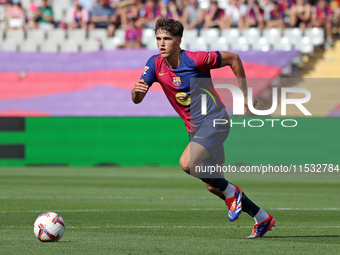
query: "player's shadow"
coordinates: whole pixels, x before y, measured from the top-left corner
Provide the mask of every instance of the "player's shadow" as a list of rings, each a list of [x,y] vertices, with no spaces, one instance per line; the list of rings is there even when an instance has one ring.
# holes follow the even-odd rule
[[[331,237],[340,238],[340,235],[300,235],[298,236],[268,236],[262,237],[267,239],[268,238],[329,238]]]

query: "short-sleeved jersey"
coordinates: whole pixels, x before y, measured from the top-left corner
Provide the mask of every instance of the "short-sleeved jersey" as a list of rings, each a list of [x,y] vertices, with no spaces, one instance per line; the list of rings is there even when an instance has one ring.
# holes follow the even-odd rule
[[[312,11],[317,14],[316,15],[317,20],[321,23],[325,21],[326,21],[327,18],[331,15],[333,15],[333,10],[329,7],[327,7],[324,9],[319,8],[321,7],[315,6]]]
[[[221,111],[223,112],[223,116],[227,115],[225,108],[214,88],[211,79],[210,69],[219,68],[221,64],[221,55],[218,51],[204,52],[193,52],[181,50],[180,57],[180,62],[178,67],[174,69],[170,68],[164,58],[159,55],[152,56],[147,62],[141,77],[150,87],[155,82],[159,82],[169,101],[175,110],[183,120],[189,133],[195,132],[200,125],[208,118],[222,118]],[[206,94],[206,103],[207,114],[202,116],[201,107],[201,94]]]
[[[269,18],[269,20],[283,20],[284,18],[284,12],[279,8],[280,9],[275,11],[275,10],[270,11]]]

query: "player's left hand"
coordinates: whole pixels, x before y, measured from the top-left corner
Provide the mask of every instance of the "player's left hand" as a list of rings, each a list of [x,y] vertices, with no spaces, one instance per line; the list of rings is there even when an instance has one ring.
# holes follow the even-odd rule
[[[244,112],[245,110],[244,114],[247,113],[248,109],[249,109],[248,106],[248,99],[246,96],[244,99]],[[258,104],[258,100],[257,99],[253,97],[252,100],[253,106],[255,109]]]
[[[258,100],[257,99],[253,97],[253,106],[255,109],[258,104]]]

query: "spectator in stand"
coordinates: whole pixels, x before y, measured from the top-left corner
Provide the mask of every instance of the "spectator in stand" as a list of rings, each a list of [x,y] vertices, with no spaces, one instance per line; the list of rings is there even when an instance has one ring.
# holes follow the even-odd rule
[[[138,27],[137,19],[135,18],[131,18],[133,19],[129,19],[129,21],[127,29],[125,31],[125,48],[141,48],[141,41],[143,28],[142,27]]]
[[[80,5],[84,7],[82,8],[88,9],[86,10],[90,11],[94,8],[96,4],[96,0],[79,0]]]
[[[166,16],[167,17],[175,20],[179,20],[181,19],[180,10],[177,8],[175,0],[169,0],[167,4],[163,10],[162,11],[162,16]]]
[[[141,0],[124,0],[115,4],[116,7],[117,5],[118,10],[117,10],[120,14],[120,21],[123,28],[124,28],[128,27],[128,23],[129,23],[131,19],[135,19],[137,21],[138,19],[140,10],[143,8],[143,3],[142,5]],[[139,22],[140,24],[140,21],[136,22],[138,23]]]
[[[21,5],[21,1],[19,0],[12,0],[12,4],[7,10],[5,13],[4,17],[8,22],[8,28],[13,29],[24,29],[26,15],[24,10]]]
[[[38,23],[40,28],[44,30],[50,30],[54,29],[53,16],[53,12],[52,8],[48,5],[48,0],[42,0],[41,5],[41,7],[39,7],[39,18],[38,16],[37,21]]]
[[[219,8],[217,0],[211,0],[210,4],[210,8],[206,11],[203,27],[206,28],[218,28],[222,29],[225,28],[225,21],[224,23],[225,17],[225,12],[223,9]]]
[[[183,25],[185,29],[190,30],[195,28],[200,29],[203,27],[204,17],[204,13],[203,9],[200,8],[197,0],[189,0],[189,4],[185,7],[183,11],[182,16]]]
[[[273,1],[273,9],[269,14],[269,19],[266,24],[266,27],[269,28],[281,28],[282,32],[283,32],[285,26],[284,19],[284,13],[281,9],[277,1]]]
[[[340,0],[332,0],[330,3],[330,7],[331,7],[334,13],[334,17],[335,27],[337,30],[337,34],[339,38],[340,36]]]
[[[332,39],[332,20],[333,12],[331,8],[329,6],[326,0],[318,0],[317,5],[313,7],[312,14],[312,20],[311,22],[313,27],[322,27],[324,28],[326,33],[327,39],[325,46],[327,48],[331,47]]]
[[[289,25],[290,10],[293,5],[295,4],[294,0],[279,0],[278,2],[281,9],[284,13],[285,19],[284,17],[285,23],[285,24]]]
[[[270,0],[260,0],[259,2],[260,6],[264,11],[264,16],[265,24],[269,19],[270,21],[270,13],[274,8],[273,2]],[[275,1],[277,0],[273,0]]]
[[[191,0],[175,0],[175,3],[178,9],[181,16],[182,16],[183,11],[185,7],[189,5],[189,1]]]
[[[27,29],[39,29],[38,19],[40,18],[40,12],[39,7],[36,3],[32,3],[29,5],[29,9],[27,17],[28,17],[28,24]]]
[[[89,13],[87,9],[83,8],[79,1],[80,0],[73,0],[73,6],[69,9],[68,18],[69,22],[68,27],[70,29],[77,29],[81,28],[86,30],[87,29],[87,25],[89,21]]]
[[[139,20],[144,28],[154,28],[155,23],[158,19],[162,17],[161,10],[159,6],[157,4],[156,0],[146,0],[146,2],[144,8],[142,8],[139,15],[140,15],[140,20]]]
[[[260,8],[259,4],[257,0],[248,0],[248,8],[247,12],[245,16],[245,28],[258,27],[256,28],[263,29],[264,27],[264,10]]]
[[[114,35],[114,32],[116,28],[117,17],[116,13],[116,9],[113,8],[109,5],[108,5],[106,0],[99,0],[97,1],[98,5],[92,9],[91,15],[89,29],[99,28],[103,28],[107,29],[108,36],[111,37]]]
[[[247,7],[243,2],[242,0],[230,0],[229,6],[226,9],[225,24],[227,28],[239,28],[241,31],[244,27],[245,17],[247,11]]]
[[[305,29],[308,26],[311,20],[311,14],[312,8],[310,4],[304,0],[296,0],[296,4],[291,7],[290,12],[290,26],[293,27],[298,27],[302,30],[303,34]]]

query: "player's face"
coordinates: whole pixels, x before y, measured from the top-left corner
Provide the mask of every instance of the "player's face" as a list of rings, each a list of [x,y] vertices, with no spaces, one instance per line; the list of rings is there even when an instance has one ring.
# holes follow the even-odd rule
[[[156,35],[156,37],[158,49],[162,57],[166,58],[170,56],[176,52],[179,47],[181,42],[181,38],[179,37],[172,36],[166,32],[164,31],[158,31]]]

